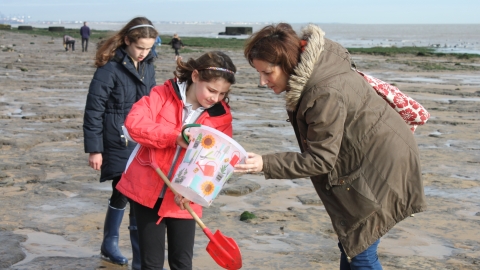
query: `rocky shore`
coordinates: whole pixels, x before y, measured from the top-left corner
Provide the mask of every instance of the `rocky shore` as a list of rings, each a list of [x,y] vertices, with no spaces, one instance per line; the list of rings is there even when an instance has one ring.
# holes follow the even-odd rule
[[[0,269],[129,269],[101,261],[99,253],[103,232],[103,223],[111,188],[110,183],[99,183],[99,174],[88,167],[88,156],[83,151],[82,121],[87,90],[95,69],[93,65],[94,50],[87,52],[65,52],[60,39],[0,31],[0,201]],[[359,69],[395,85],[421,103],[432,115],[426,126],[420,126],[414,134],[420,148],[428,210],[398,224],[381,241],[378,253],[385,269],[480,269],[480,139],[480,93],[480,58],[460,59],[454,57],[382,56],[352,55]],[[336,237],[327,214],[308,179],[265,180],[263,175],[234,175],[217,199],[204,212],[203,222],[213,231],[218,230],[235,240],[241,248],[244,269],[338,269],[339,253]],[[284,109],[283,96],[276,96],[270,89],[258,87],[258,74],[246,62],[241,51],[226,51],[238,67],[237,84],[232,87],[230,103],[234,117],[234,139],[248,151],[264,153],[299,150]],[[173,51],[167,46],[161,46],[155,63],[157,84],[172,77],[175,64]],[[197,228],[194,262],[195,269],[220,269],[204,249],[210,240]],[[131,260],[131,252],[128,234],[128,218],[124,218],[121,229],[120,246],[122,253]],[[254,212],[256,219],[241,222],[239,217],[243,211]],[[181,54],[185,58],[198,56],[205,50],[191,47],[189,53]]]

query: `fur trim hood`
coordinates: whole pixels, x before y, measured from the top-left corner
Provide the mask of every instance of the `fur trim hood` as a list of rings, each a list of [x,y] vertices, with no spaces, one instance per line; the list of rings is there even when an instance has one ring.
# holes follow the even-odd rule
[[[294,70],[294,74],[290,76],[288,83],[290,88],[285,97],[287,110],[294,111],[296,107],[305,86],[313,71],[313,67],[318,60],[324,48],[325,41],[324,38],[325,33],[317,26],[310,24],[302,30],[302,38],[308,41],[304,51],[301,55],[299,64],[297,66]]]
[[[315,25],[311,24],[302,30],[301,39],[308,41],[305,50],[301,53],[299,63],[294,70],[294,74],[290,75],[288,83],[290,89],[285,96],[287,111],[295,111],[301,96],[305,90],[329,77],[349,71],[351,66],[350,56],[347,50],[337,43],[325,38],[325,34],[322,29]]]

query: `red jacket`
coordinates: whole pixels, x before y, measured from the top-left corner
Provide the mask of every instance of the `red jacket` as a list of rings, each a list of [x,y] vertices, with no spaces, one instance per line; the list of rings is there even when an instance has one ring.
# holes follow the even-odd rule
[[[154,154],[156,162],[163,173],[167,175],[172,165],[175,165],[174,174],[183,159],[185,152],[185,148],[181,151],[176,164],[172,164],[177,145],[176,140],[181,131],[183,122],[182,117],[183,103],[176,83],[172,80],[168,80],[164,84],[153,87],[149,96],[144,97],[134,104],[125,121],[125,126],[130,136],[143,147],[148,147],[155,150]],[[127,197],[142,205],[153,208],[165,184],[155,170],[147,165],[141,165],[136,156],[127,166],[116,188]],[[211,127],[223,132],[228,136],[232,137],[232,118],[229,105],[223,101],[202,112],[196,123]],[[167,188],[159,213],[160,218],[166,217],[183,218],[192,218],[188,211],[182,210],[175,204],[173,192]],[[203,210],[200,205],[192,203],[192,208],[200,218]],[[149,160],[149,156],[145,156],[139,160]],[[135,153],[148,154],[148,151],[140,151]]]

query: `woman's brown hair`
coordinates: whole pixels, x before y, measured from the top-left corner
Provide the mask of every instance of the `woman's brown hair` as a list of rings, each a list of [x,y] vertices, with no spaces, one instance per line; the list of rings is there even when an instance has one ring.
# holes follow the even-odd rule
[[[125,37],[127,37],[129,41],[133,43],[137,42],[141,38],[151,38],[155,39],[158,35],[158,32],[152,27],[141,27],[130,30],[133,27],[139,25],[153,25],[151,21],[144,17],[136,17],[126,24],[121,30],[111,37],[104,41],[98,44],[97,49],[95,60],[95,66],[100,67],[104,65],[115,56],[115,52],[119,47],[126,46],[125,41]]]
[[[264,61],[274,65],[278,65],[288,75],[293,74],[295,68],[299,62],[301,49],[300,44],[301,40],[293,29],[290,24],[283,23],[269,25],[256,32],[250,37],[247,39],[244,48],[244,55],[252,67],[254,58],[255,59]]]
[[[220,78],[224,79],[231,84],[235,84],[235,78],[234,74],[237,70],[230,57],[224,53],[219,51],[211,51],[213,52],[208,52],[195,59],[191,58],[186,62],[181,61],[181,57],[177,61],[177,66],[174,74],[178,81],[187,83],[187,87],[192,84],[192,74],[194,70],[198,71],[200,80],[208,82]],[[228,92],[223,99],[228,103]]]

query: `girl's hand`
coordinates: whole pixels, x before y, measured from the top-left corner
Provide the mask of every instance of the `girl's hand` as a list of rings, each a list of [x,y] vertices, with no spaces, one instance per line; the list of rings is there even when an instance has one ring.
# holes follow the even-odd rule
[[[182,148],[186,148],[188,147],[188,143],[186,143],[183,137],[182,133],[180,133],[179,136],[178,136],[176,141],[177,145],[181,146]],[[185,134],[189,139],[189,141],[193,141],[195,139],[191,137],[191,133],[189,132],[185,132]]]
[[[262,156],[254,153],[250,152],[246,154],[249,156],[245,159],[245,164],[239,164],[235,165],[235,169],[234,172],[245,173],[254,173],[261,172],[263,169],[263,160]]]
[[[101,153],[90,153],[89,156],[89,166],[94,169],[96,170],[100,170],[102,164],[103,158]]]
[[[176,194],[174,199],[176,204],[178,205],[176,206],[179,206],[181,210],[185,210],[184,204],[187,203],[189,204],[190,202],[189,200],[185,198],[181,195],[180,194]]]

